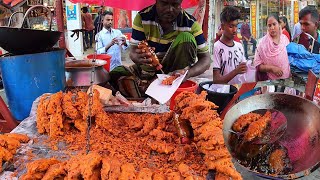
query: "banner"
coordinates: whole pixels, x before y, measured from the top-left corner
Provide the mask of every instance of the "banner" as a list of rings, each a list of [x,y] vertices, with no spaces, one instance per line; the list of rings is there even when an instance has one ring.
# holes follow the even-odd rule
[[[197,7],[193,14],[193,15],[196,19],[197,21],[200,25],[202,27],[204,17],[205,13],[206,4],[206,0],[199,0],[198,6]]]
[[[73,3],[83,3],[99,5],[122,9],[127,10],[132,10],[137,11],[142,10],[142,9],[155,3],[155,0],[134,0],[134,3],[133,0],[69,0]],[[183,0],[182,4],[182,8],[184,8],[184,9],[196,6],[198,4],[199,0]]]
[[[299,3],[298,5],[299,2],[298,1],[294,1],[294,24],[298,23],[299,19]]]
[[[256,8],[256,4],[257,3],[253,2],[251,4],[251,19],[252,35],[255,39],[256,37],[256,31],[257,33],[256,24],[256,13],[257,15]]]

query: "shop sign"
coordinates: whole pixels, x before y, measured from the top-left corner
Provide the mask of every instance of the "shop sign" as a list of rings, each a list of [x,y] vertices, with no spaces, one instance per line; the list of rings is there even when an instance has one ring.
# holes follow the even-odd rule
[[[319,81],[317,81],[315,90],[314,94],[313,101],[319,105],[320,105],[320,79],[317,80]]]
[[[294,1],[294,24],[298,23],[299,19],[299,6],[298,1]]]
[[[77,20],[76,7],[76,5],[71,5],[67,6],[66,12],[67,14],[67,20]]]
[[[27,4],[28,6],[39,5],[43,5],[43,0],[27,0]]]
[[[257,32],[256,25],[256,13],[257,15],[256,8],[256,3],[252,2],[251,5],[251,19],[252,35],[255,39],[256,37],[256,30]]]

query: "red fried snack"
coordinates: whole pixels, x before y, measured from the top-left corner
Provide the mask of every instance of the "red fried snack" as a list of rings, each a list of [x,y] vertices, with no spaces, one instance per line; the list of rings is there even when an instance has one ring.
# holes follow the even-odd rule
[[[180,78],[180,74],[177,74],[170,76],[165,79],[161,82],[161,84],[166,85],[172,85],[175,79],[176,80],[179,76]]]
[[[143,50],[147,53],[150,53],[151,55],[151,57],[150,57],[152,61],[152,63],[151,61],[152,66],[156,67],[157,71],[158,70],[162,69],[162,65],[160,64],[159,60],[154,51],[151,47],[149,47],[148,43],[144,40],[145,41],[141,41],[138,45],[138,48]]]

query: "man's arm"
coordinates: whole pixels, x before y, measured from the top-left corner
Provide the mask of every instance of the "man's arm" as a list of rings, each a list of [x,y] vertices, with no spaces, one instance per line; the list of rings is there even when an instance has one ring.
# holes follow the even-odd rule
[[[102,41],[104,41],[101,39],[103,38],[98,35],[100,34],[98,34],[96,35],[98,39],[97,52],[98,54],[102,54],[107,53],[108,49],[113,45],[115,44],[116,40],[114,39],[109,43],[105,46],[104,45]]]
[[[247,67],[245,62],[238,64],[238,67],[229,73],[223,76],[220,72],[220,69],[214,68],[213,71],[213,83],[218,84],[226,84],[230,81],[236,76],[239,74],[242,74],[246,72],[247,71]]]
[[[188,75],[187,73],[186,79],[197,76],[203,73],[207,70],[209,69],[210,65],[210,57],[209,52],[205,52],[207,53],[201,53],[197,55],[198,59],[198,60],[188,71]]]

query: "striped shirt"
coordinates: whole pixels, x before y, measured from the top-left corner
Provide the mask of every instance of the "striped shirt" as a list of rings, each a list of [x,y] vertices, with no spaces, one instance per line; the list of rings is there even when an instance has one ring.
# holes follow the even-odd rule
[[[208,46],[204,37],[203,32],[201,26],[197,22],[194,17],[183,10],[180,12],[173,25],[174,31],[164,35],[161,27],[157,20],[157,16],[155,4],[140,11],[136,16],[133,23],[132,37],[130,43],[132,45],[136,45],[143,40],[147,40],[149,45],[152,47],[155,47],[155,52],[165,53],[169,48],[171,44],[175,39],[178,36],[179,32],[190,32],[194,36],[197,43],[197,47],[198,53],[203,53],[208,52]]]

